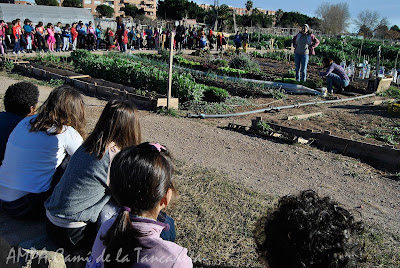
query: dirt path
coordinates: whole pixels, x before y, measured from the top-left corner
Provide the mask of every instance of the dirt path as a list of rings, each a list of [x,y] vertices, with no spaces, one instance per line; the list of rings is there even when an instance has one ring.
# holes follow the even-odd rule
[[[378,223],[384,228],[393,232],[399,233],[400,227],[400,183],[383,177],[378,171],[354,159],[322,151],[308,146],[304,147],[278,143],[260,138],[249,136],[215,127],[215,124],[205,120],[181,118],[176,118],[140,111],[144,140],[159,142],[169,147],[176,159],[184,161],[188,164],[198,165],[223,171],[234,181],[241,181],[248,187],[261,192],[279,196],[310,188],[314,189],[322,195],[329,195],[349,209],[360,211],[363,219],[370,223]],[[89,130],[93,127],[100,113],[105,102],[91,97],[85,97],[89,124]],[[7,86],[16,81],[7,77],[1,76],[0,87],[1,102]],[[41,100],[45,99],[51,89],[47,87],[40,87]]]

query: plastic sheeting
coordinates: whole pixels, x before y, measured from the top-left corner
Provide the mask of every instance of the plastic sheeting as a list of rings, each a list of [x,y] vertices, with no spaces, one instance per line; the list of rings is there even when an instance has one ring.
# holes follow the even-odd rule
[[[81,21],[87,23],[94,20],[90,10],[82,8],[57,7],[53,6],[35,5],[6,4],[0,4],[0,19],[3,19],[5,22],[10,23],[17,18],[21,19],[21,23],[23,24],[24,19],[30,19],[35,26],[41,20],[45,26],[48,23],[56,24],[54,23],[60,22],[65,25],[66,24],[72,24],[72,22],[76,22]]]

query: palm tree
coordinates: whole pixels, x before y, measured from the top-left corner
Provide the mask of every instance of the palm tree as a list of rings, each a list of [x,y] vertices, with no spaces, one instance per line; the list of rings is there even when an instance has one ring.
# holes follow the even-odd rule
[[[252,9],[253,7],[253,2],[250,0],[248,0],[245,5],[246,8],[249,13]]]
[[[278,9],[275,14],[275,24],[281,26],[280,23],[281,17],[282,19],[283,13],[284,13],[282,9]]]

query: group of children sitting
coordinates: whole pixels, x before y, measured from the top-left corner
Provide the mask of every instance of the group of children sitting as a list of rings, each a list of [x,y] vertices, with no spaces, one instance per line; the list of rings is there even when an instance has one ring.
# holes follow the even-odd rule
[[[140,124],[135,106],[127,100],[112,100],[107,103],[92,133],[87,138],[85,131],[85,106],[81,94],[73,88],[64,85],[53,90],[36,113],[39,92],[36,86],[27,82],[20,82],[9,86],[4,97],[5,112],[0,112],[0,201],[3,212],[11,217],[22,220],[34,217],[45,217],[48,236],[58,246],[69,250],[82,249],[93,249],[86,267],[192,267],[192,261],[186,249],[174,243],[175,235],[174,220],[162,211],[176,194],[174,179],[174,164],[169,151],[165,146],[157,143],[142,142]],[[348,211],[342,208],[328,198],[319,198],[315,192],[308,190],[297,196],[287,196],[280,199],[277,208],[259,221],[255,233],[257,249],[262,261],[270,267],[352,267],[362,259],[362,248],[358,240],[361,228]]]

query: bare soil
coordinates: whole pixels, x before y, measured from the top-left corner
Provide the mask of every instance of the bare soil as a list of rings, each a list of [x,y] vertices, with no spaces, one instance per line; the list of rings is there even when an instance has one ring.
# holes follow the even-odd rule
[[[310,129],[317,131],[330,131],[333,135],[370,143],[384,145],[393,145],[400,149],[400,136],[397,134],[400,129],[400,116],[397,114],[392,114],[388,112],[387,104],[377,105],[371,105],[376,100],[386,100],[390,98],[376,96],[360,100],[340,103],[332,105],[317,105],[303,107],[264,114],[255,114],[227,119],[209,120],[219,126],[225,126],[230,122],[234,121],[239,124],[246,125],[250,125],[252,119],[258,116],[262,116],[264,121],[294,127],[305,130]],[[278,101],[270,98],[262,98],[250,90],[244,90],[240,85],[236,86],[232,83],[215,79],[211,85],[227,89],[233,95],[238,95],[252,97],[254,102],[258,106],[252,107],[238,108],[238,112],[250,110],[257,110],[274,106],[280,106],[308,102],[326,100],[319,97],[303,95],[288,95],[287,99]],[[281,78],[287,73],[289,69],[294,69],[294,62],[270,60],[270,59],[256,59],[259,63],[262,71],[267,76],[272,78]],[[351,92],[362,94],[367,92],[368,80],[354,79],[345,90]],[[316,112],[323,112],[323,116],[311,118],[306,120],[286,120],[288,116],[305,114]],[[308,69],[308,80],[313,81],[321,79],[318,74],[320,67],[315,64],[309,64]],[[184,55],[189,59],[202,62],[206,61],[205,57],[189,56]],[[334,94],[333,98],[344,99],[350,97],[342,94]]]

